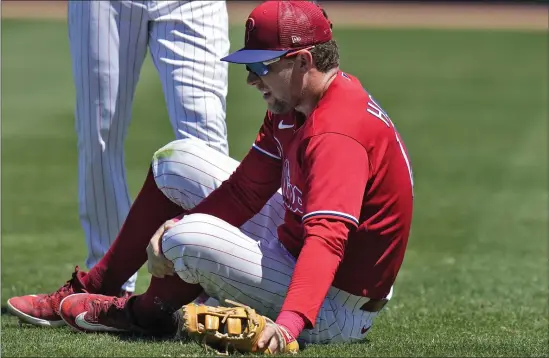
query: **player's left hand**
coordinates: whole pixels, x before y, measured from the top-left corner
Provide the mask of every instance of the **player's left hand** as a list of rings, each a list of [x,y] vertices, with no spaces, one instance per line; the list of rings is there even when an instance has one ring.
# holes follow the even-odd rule
[[[155,277],[162,278],[167,275],[174,275],[174,270],[173,263],[164,256],[161,249],[161,241],[164,233],[175,225],[176,221],[174,220],[169,220],[164,223],[155,233],[151,239],[146,249],[147,255],[147,262],[148,272]]]
[[[281,353],[286,345],[286,341],[282,334],[288,334],[286,330],[282,326],[275,324],[268,324],[262,334],[258,342],[258,348],[262,350],[268,348],[271,354]],[[288,337],[291,341],[294,338]]]

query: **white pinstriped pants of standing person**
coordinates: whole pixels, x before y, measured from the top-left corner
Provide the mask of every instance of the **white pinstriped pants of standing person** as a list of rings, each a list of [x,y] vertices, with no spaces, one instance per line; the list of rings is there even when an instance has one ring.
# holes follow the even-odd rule
[[[78,178],[79,216],[84,231],[88,252],[86,264],[90,269],[103,257],[116,237],[128,213],[131,203],[127,184],[124,157],[124,142],[131,117],[134,94],[146,53],[149,48],[162,85],[169,117],[176,139],[193,137],[200,139],[222,153],[228,154],[227,134],[225,121],[228,67],[220,58],[228,54],[229,48],[227,9],[224,1],[107,1],[68,1],[68,31],[76,95],[76,129],[78,141]],[[136,273],[122,287],[129,291],[135,290]],[[147,120],[159,122],[165,119],[154,117]]]
[[[284,212],[282,196],[279,190],[266,204],[261,211],[241,227],[237,228],[213,216],[202,214],[187,215],[172,228],[165,233],[162,242],[163,254],[174,263],[175,270],[184,281],[191,283],[199,283],[208,295],[222,302],[228,298],[252,307],[262,314],[275,320],[282,306],[295,265],[295,258],[287,252],[277,238],[277,227],[283,222]],[[191,209],[229,177],[238,165],[237,161],[205,146],[202,142],[190,139],[175,141],[158,150],[153,157],[153,171],[157,185],[167,197],[185,209]],[[307,343],[323,343],[356,341],[364,338],[378,313],[365,312],[359,308],[370,299],[353,295],[331,286],[319,314],[314,329],[303,331],[299,338]]]

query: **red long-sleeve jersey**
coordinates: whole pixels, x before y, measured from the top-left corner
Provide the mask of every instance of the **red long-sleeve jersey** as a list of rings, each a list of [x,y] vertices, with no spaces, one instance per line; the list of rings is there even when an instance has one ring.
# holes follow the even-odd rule
[[[309,117],[302,122],[297,113],[279,115],[268,112],[253,147],[230,178],[191,211],[214,215],[237,227],[243,224],[259,211],[269,198],[281,187],[286,208],[285,221],[278,229],[279,240],[298,260],[282,310],[297,312],[306,318],[306,326],[312,327],[322,303],[331,285],[356,295],[379,299],[387,296],[402,264],[411,226],[413,201],[413,184],[412,173],[406,149],[390,118],[364,89],[356,78],[343,72],[339,72]]]

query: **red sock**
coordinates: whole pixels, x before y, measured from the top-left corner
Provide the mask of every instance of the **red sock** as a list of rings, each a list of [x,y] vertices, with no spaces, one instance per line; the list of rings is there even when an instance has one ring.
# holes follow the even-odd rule
[[[177,328],[177,323],[173,318],[172,314],[186,304],[190,303],[200,295],[203,290],[201,286],[197,284],[191,284],[184,282],[176,273],[172,276],[166,276],[162,279],[153,277],[147,290],[144,294],[136,296],[132,301],[130,309],[132,315],[135,321],[140,327],[148,330],[161,331],[164,333],[174,333]]]
[[[85,290],[91,293],[110,295],[118,295],[122,285],[147,261],[146,248],[152,236],[163,223],[183,213],[184,209],[174,203],[163,194],[154,181],[152,168],[151,166],[143,186],[131,207],[127,217],[117,237],[106,254],[81,280]]]

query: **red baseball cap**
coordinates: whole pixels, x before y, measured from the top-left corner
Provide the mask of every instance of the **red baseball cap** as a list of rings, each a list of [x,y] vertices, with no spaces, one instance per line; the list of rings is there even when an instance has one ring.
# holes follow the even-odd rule
[[[266,1],[255,8],[250,14],[246,22],[245,41],[245,47],[230,54],[220,60],[233,63],[245,64],[268,61],[284,55],[289,52],[309,47],[313,45],[324,43],[332,39],[331,23],[320,6],[313,1]]]

